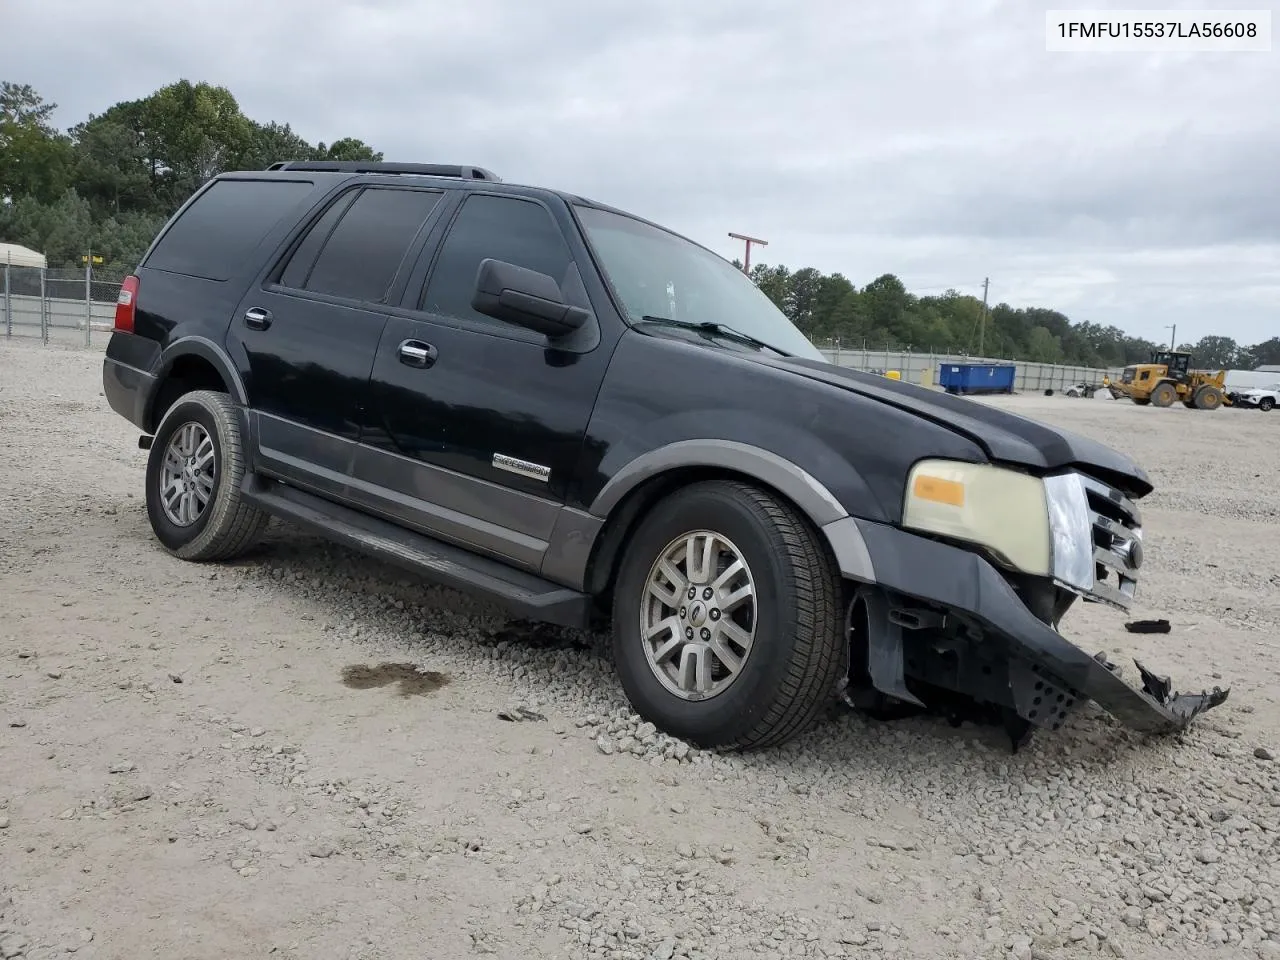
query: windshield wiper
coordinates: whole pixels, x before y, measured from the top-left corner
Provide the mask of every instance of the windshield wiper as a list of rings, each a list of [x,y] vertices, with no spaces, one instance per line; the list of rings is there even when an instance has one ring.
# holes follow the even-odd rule
[[[705,321],[696,322],[649,315],[643,315],[641,321],[693,330],[701,332],[711,333],[755,347],[770,350],[783,356],[791,355],[768,343],[722,323]]]

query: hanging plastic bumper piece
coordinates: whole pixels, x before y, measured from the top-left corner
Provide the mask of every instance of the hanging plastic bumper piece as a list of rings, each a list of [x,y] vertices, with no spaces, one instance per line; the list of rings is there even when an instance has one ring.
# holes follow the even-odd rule
[[[942,537],[981,541],[1025,570],[1043,556],[1044,569],[1028,571],[1047,585],[1124,610],[1131,605],[1142,558],[1141,516],[1136,505],[1109,486],[1076,472],[1041,479],[986,465],[952,465],[933,461],[913,477],[913,488],[926,502],[907,513],[903,528],[858,519],[875,581],[863,595],[888,597],[888,611],[868,609],[870,630],[869,657],[874,685],[884,694],[903,699],[905,675],[1011,709],[1034,726],[1057,728],[1073,706],[1090,699],[1126,726],[1143,733],[1162,734],[1183,730],[1196,716],[1226,701],[1229,692],[1219,687],[1197,693],[1175,693],[1171,681],[1136,662],[1142,687],[1128,684],[1103,654],[1090,655],[1033,612],[984,552],[947,542]],[[965,623],[964,643],[937,629],[903,638],[901,629],[914,630],[921,610]],[[1030,520],[1048,517],[1043,533]],[[1025,510],[1026,523],[1018,524],[1020,510]],[[983,520],[995,512],[999,521]]]

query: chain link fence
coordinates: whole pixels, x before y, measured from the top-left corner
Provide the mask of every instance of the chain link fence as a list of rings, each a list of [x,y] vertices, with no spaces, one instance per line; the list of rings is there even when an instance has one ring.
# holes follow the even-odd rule
[[[42,268],[0,264],[0,330],[7,339],[17,337],[39,339],[46,344],[53,342],[92,347],[95,335],[103,338],[113,325],[115,306],[121,285],[120,280],[85,268]]]
[[[1122,368],[1103,368],[973,356],[963,354],[887,349],[879,350],[862,347],[851,349],[834,340],[815,343],[829,362],[852,369],[882,375],[891,370],[898,371],[901,379],[927,386],[939,386],[942,368],[949,365],[1014,366],[1014,391],[1043,393],[1048,390],[1060,392],[1076,384],[1101,387],[1104,376],[1118,378]]]

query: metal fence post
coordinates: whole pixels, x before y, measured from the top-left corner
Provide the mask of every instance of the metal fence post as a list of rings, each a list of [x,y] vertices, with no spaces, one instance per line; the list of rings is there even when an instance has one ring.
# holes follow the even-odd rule
[[[91,347],[92,301],[92,258],[90,257],[85,266],[85,327],[84,344],[86,348]]]
[[[48,345],[48,306],[46,282],[46,268],[40,267],[40,317],[42,341],[44,345]]]
[[[7,254],[4,272],[4,303],[6,322],[6,338],[11,338],[13,325],[11,293],[11,256]]]

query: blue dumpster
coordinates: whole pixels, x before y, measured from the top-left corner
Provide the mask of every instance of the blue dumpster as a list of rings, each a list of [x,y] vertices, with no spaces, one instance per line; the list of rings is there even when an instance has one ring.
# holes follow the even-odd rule
[[[941,365],[939,383],[950,394],[1013,393],[1016,369],[1014,365],[966,364],[945,363]]]

